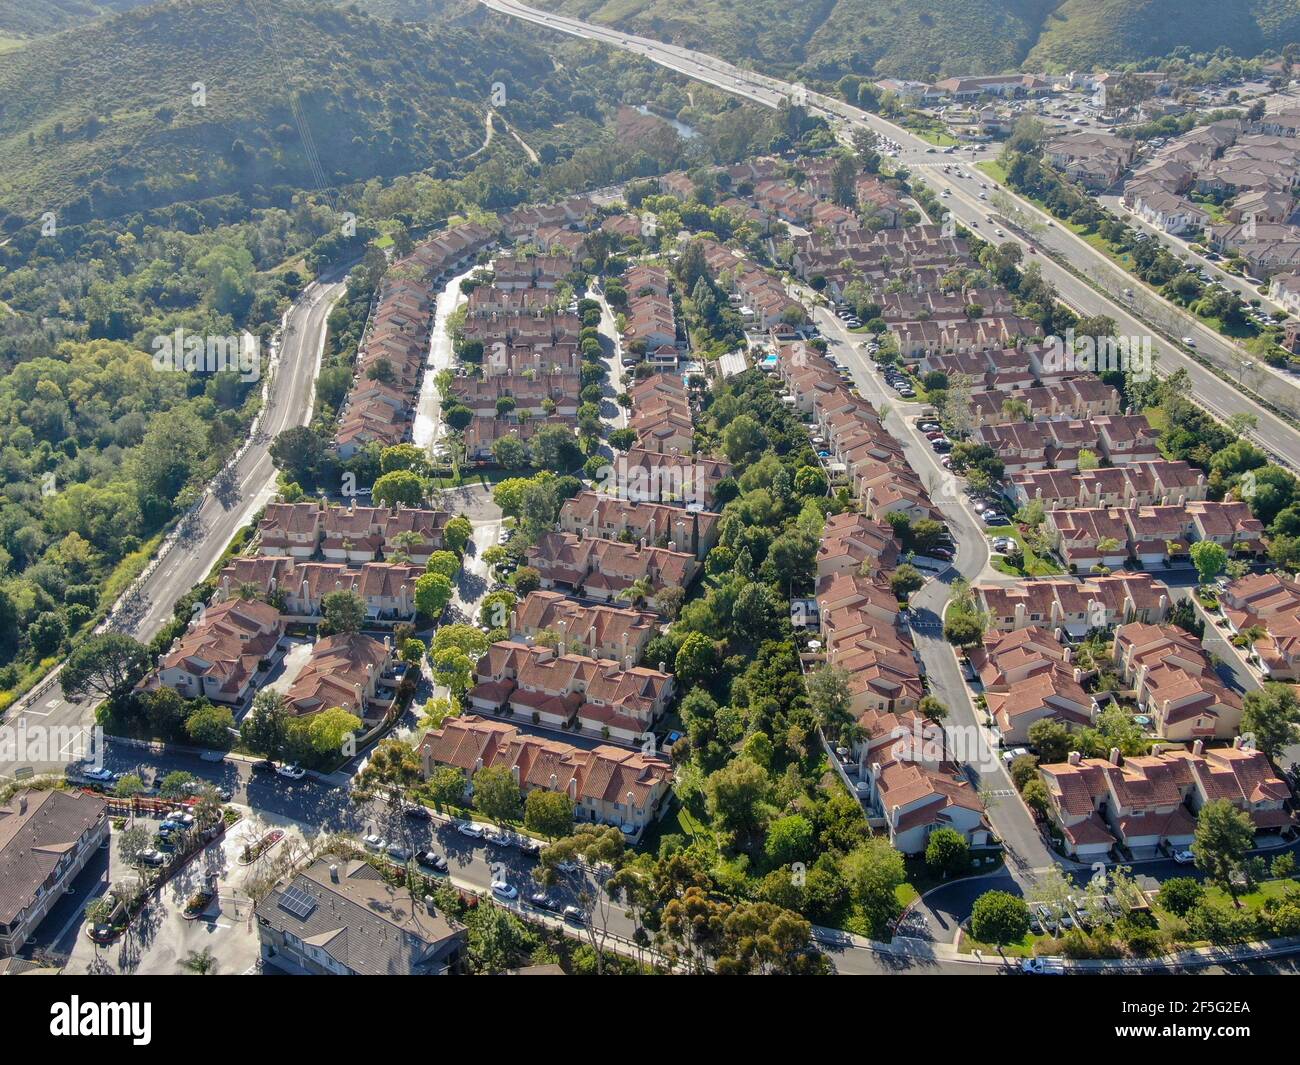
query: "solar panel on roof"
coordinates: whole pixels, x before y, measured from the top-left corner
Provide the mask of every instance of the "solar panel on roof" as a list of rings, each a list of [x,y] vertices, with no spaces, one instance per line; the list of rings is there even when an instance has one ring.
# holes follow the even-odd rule
[[[279,906],[297,918],[304,920],[313,912],[317,905],[316,899],[302,889],[296,886],[290,886],[281,893],[278,902]]]

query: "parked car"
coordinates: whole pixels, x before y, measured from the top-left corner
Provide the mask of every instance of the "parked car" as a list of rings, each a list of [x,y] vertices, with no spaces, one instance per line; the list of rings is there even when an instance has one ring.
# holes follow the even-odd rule
[[[491,890],[493,894],[500,898],[507,900],[515,900],[518,896],[518,890],[512,885],[504,881],[493,881],[491,884]]]
[[[533,907],[555,913],[562,913],[564,908],[560,902],[550,896],[544,891],[535,891],[527,897],[528,903]]]
[[[376,834],[372,833],[364,836],[362,840],[367,849],[378,852],[384,851],[387,846],[386,839]]]
[[[404,863],[408,861],[411,857],[411,852],[399,844],[395,842],[388,845],[385,851],[388,857],[395,862]]]
[[[574,905],[568,905],[563,908],[562,914],[565,922],[581,925],[586,925],[586,915],[580,908]]]
[[[1194,855],[1190,849],[1181,849],[1174,852],[1172,855],[1173,860],[1179,864],[1191,864],[1194,860]]]
[[[1026,974],[1035,974],[1058,975],[1064,974],[1064,965],[1059,959],[1051,958],[1027,958],[1022,960],[1021,971]]]
[[[161,851],[156,849],[145,850],[140,855],[141,862],[147,865],[155,867],[165,865],[168,856]]]
[[[499,848],[507,848],[511,846],[513,842],[511,835],[502,831],[489,829],[483,833],[483,837],[488,845]]]
[[[418,865],[425,868],[431,869],[439,873],[445,873],[448,869],[448,863],[445,857],[430,850],[421,850],[416,853],[415,858]]]
[[[411,802],[404,803],[403,812],[406,817],[418,820],[430,820],[432,815],[426,806],[421,803]]]
[[[456,831],[462,835],[471,838],[482,838],[484,835],[484,829],[480,826],[472,822],[465,821],[461,821],[456,823]]]
[[[279,766],[276,770],[277,774],[287,779],[296,781],[302,779],[306,776],[306,770],[295,764]]]

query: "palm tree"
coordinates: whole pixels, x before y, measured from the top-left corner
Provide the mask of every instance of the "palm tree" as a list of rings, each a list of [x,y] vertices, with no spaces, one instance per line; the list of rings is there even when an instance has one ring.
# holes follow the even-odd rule
[[[647,577],[641,577],[617,594],[617,598],[630,601],[635,606],[642,606],[650,596],[654,594],[654,587],[652,581]]]
[[[194,975],[210,975],[215,973],[218,966],[218,963],[210,948],[206,947],[199,951],[190,951],[186,957],[180,962],[182,970]]]

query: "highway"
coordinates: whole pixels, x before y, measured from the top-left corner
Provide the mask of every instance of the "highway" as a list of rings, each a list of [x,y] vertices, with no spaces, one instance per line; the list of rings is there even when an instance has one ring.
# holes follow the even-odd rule
[[[1214,414],[1225,419],[1240,412],[1254,415],[1258,424],[1252,438],[1278,460],[1300,470],[1300,431],[1253,399],[1233,389],[1185,351],[1158,336],[1195,336],[1199,355],[1255,389],[1268,401],[1300,411],[1300,387],[1281,375],[1261,373],[1254,367],[1244,368],[1238,348],[1168,302],[1142,292],[1130,302],[1123,294],[1126,287],[1139,291],[1142,285],[1104,255],[1026,201],[1008,192],[1017,207],[1043,234],[1031,241],[1048,254],[1025,255],[1027,261],[1039,261],[1045,277],[1056,286],[1064,302],[1081,314],[1110,316],[1120,336],[1151,337],[1159,353],[1161,374],[1185,367],[1190,374],[1194,396]],[[697,51],[532,8],[514,0],[480,0],[488,8],[568,34],[605,43],[639,54],[662,66],[772,108],[792,98],[804,100],[809,107],[847,121],[851,127],[866,127],[897,142],[909,159],[930,157],[924,177],[937,191],[952,190],[945,202],[956,219],[988,239],[1013,239],[1025,246],[1030,242],[1017,237],[995,238],[995,209],[990,200],[979,200],[979,182],[990,183],[992,179],[951,156],[929,154],[929,143],[881,117],[799,86],[750,71]],[[1054,261],[1055,257],[1071,264],[1106,294]],[[955,165],[965,176],[943,174],[943,164]]]
[[[280,431],[309,423],[328,316],[344,289],[344,281],[332,279],[311,283],[288,311],[278,352],[273,356],[268,393],[258,430],[233,466],[208,488],[193,515],[181,523],[146,578],[119,605],[108,626],[148,643],[172,617],[175,602],[206,577],[237,531],[272,497],[277,476],[268,450]],[[10,710],[4,724],[29,737],[28,750],[19,750],[17,760],[0,766],[0,779],[13,776],[26,766],[38,773],[61,772],[67,763],[86,754],[95,705],[92,699],[71,700],[64,693],[56,678],[48,688],[37,690]]]

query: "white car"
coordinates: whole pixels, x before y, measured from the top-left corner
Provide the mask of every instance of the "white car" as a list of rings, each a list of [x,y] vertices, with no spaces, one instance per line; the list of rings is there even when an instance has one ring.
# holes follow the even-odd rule
[[[379,852],[384,851],[387,845],[385,840],[378,835],[372,833],[363,837],[363,842],[367,849]]]
[[[1051,958],[1027,958],[1022,961],[1021,971],[1027,974],[1036,974],[1059,975],[1064,974],[1064,968],[1059,959]]]
[[[306,775],[306,770],[295,764],[277,766],[276,770],[277,774],[289,780],[298,780],[303,779]]]
[[[513,900],[517,898],[518,894],[518,890],[512,885],[504,881],[493,881],[491,884],[491,890],[494,895],[507,900]]]
[[[1173,852],[1172,858],[1178,864],[1191,864],[1194,860],[1194,855],[1190,850],[1184,849]]]
[[[475,823],[462,821],[457,823],[456,830],[461,835],[476,839],[484,837],[484,829]]]
[[[1196,341],[1191,336],[1183,336],[1181,341],[1185,346],[1195,348],[1196,346]]]

